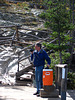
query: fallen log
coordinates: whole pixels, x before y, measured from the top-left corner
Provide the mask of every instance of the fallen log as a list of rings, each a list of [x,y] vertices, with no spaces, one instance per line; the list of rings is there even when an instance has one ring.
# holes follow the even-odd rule
[[[31,31],[35,32],[39,32],[48,33],[48,34],[53,32],[51,31],[47,31],[35,30],[24,28],[20,27],[19,29]]]
[[[39,37],[31,34],[18,31],[19,33],[24,34],[30,36],[31,36],[40,40],[41,40],[43,39]]]
[[[15,40],[12,41],[14,42],[27,45],[32,45],[34,43],[27,42],[23,42]]]
[[[34,38],[28,37],[30,38],[26,37],[19,37],[19,39],[22,39],[26,41],[36,41],[38,39]]]
[[[0,44],[2,42],[8,42],[12,41],[12,39],[8,39],[6,40],[0,40]]]
[[[18,28],[22,26],[23,25],[12,25],[8,26],[0,26],[0,28],[7,28],[18,27]]]
[[[16,73],[16,78],[20,77],[22,75],[26,73],[24,72],[27,72],[32,69],[33,66],[34,68],[34,65],[32,64],[22,70]]]
[[[0,40],[12,39],[12,37],[0,37]]]
[[[23,60],[27,59],[32,55],[27,55],[29,56],[19,58],[19,62],[23,61]]]
[[[9,31],[4,31],[0,33],[1,36],[3,34]]]

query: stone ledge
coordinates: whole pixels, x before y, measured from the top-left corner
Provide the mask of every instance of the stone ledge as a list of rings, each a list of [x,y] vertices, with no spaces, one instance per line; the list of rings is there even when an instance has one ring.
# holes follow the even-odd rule
[[[44,91],[49,92],[53,92],[55,90],[55,86],[53,85],[45,86],[47,85],[43,86]]]
[[[44,98],[58,98],[59,97],[59,93],[58,89],[56,89],[52,92],[47,92],[43,89],[41,89],[40,92],[40,96]]]

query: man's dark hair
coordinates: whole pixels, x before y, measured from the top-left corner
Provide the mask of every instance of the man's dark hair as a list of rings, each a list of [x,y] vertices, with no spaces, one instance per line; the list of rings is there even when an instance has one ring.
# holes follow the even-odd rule
[[[30,48],[30,52],[33,52],[35,50],[31,49]]]
[[[41,48],[42,47],[40,43],[37,43],[36,45]]]

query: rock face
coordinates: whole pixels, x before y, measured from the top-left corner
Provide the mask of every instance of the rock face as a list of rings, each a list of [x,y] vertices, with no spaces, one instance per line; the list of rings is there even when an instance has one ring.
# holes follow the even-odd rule
[[[0,26],[3,25],[1,26],[8,25],[23,25],[29,27],[34,27],[32,28],[38,27],[39,24],[39,26],[43,23],[42,19],[41,21],[39,17],[38,19],[38,15],[44,10],[39,9],[35,9],[29,8],[27,10],[23,8],[22,10],[19,5],[19,8],[18,8],[14,5],[12,5],[8,7],[6,6],[0,6],[0,10],[1,8],[0,13]]]

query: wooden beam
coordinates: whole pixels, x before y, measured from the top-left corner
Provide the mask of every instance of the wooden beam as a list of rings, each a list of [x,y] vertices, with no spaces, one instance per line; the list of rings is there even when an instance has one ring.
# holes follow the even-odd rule
[[[35,30],[24,28],[20,27],[19,29],[31,31],[35,32],[39,32],[48,33],[48,34],[53,32],[51,31],[47,31]]]
[[[9,39],[5,40],[0,40],[0,42],[8,42],[12,41],[12,39]]]
[[[20,25],[11,25],[9,26],[0,26],[0,28],[8,28],[17,27],[15,26],[20,27],[22,26]]]
[[[4,31],[0,33],[1,36],[3,34],[9,31]]]
[[[20,32],[19,30],[19,33],[24,34],[30,36],[31,36],[40,40],[43,39],[39,37],[28,33]]]
[[[18,41],[16,40],[12,40],[15,42],[22,44],[28,45],[32,45],[34,43],[24,42]]]
[[[32,55],[27,55],[29,56],[19,58],[19,62],[20,62],[30,57]]]
[[[16,73],[16,77],[20,77],[22,75],[26,72],[27,72],[31,69],[33,69],[31,68],[35,65],[32,64],[22,70]]]
[[[0,37],[0,40],[12,39],[12,37]]]
[[[26,37],[19,37],[19,39],[21,39],[31,41],[36,41],[38,39],[31,37],[33,38],[29,37],[30,38]]]
[[[18,31],[18,27],[16,25],[16,38],[18,42],[19,40],[19,36]]]

